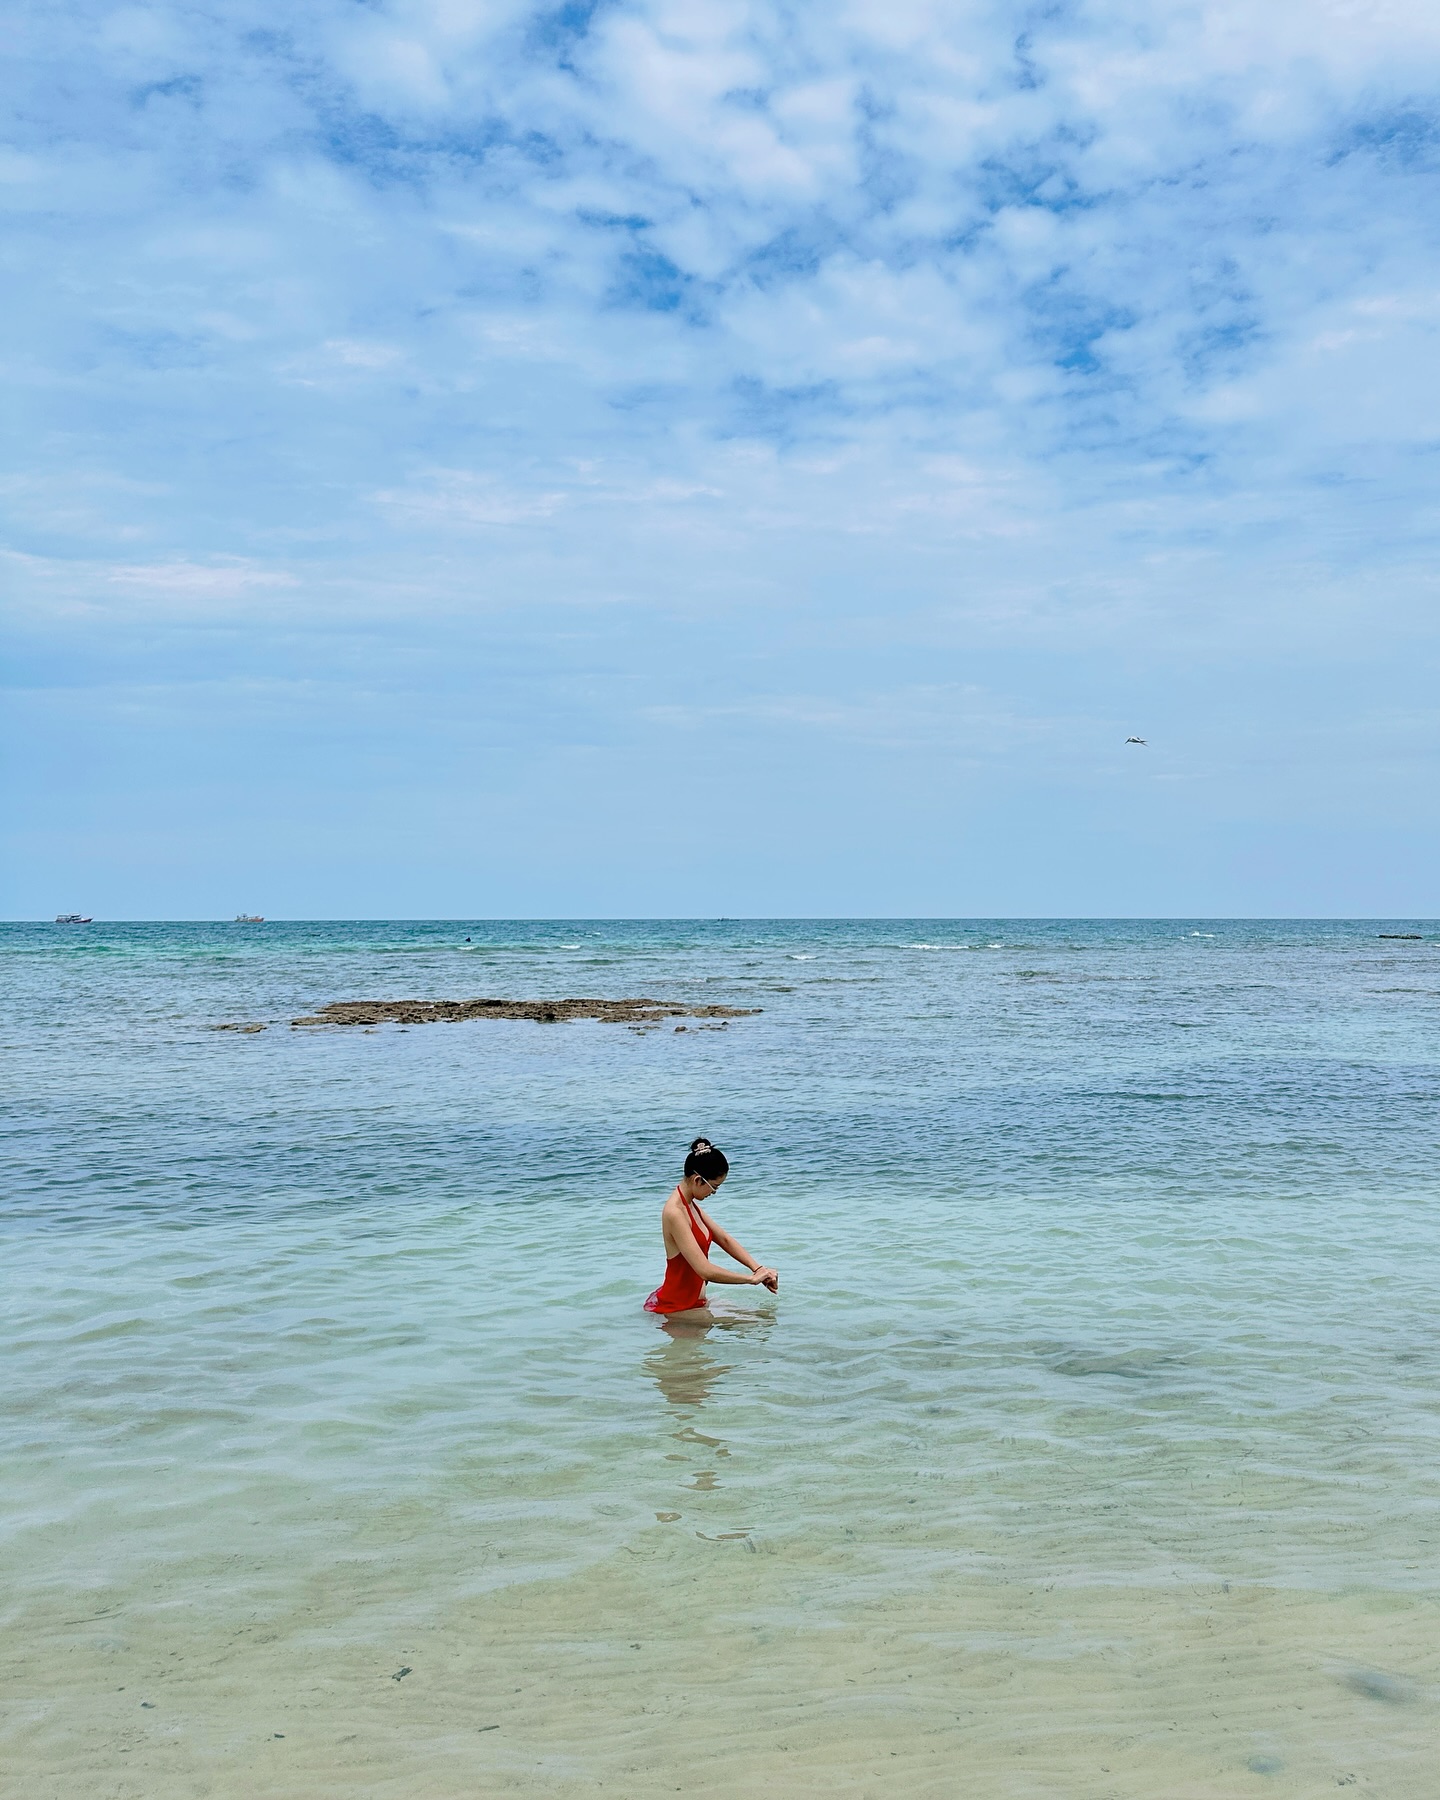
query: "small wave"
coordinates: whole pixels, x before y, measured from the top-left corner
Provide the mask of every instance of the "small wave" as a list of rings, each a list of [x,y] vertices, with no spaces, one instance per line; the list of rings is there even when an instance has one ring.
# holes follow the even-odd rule
[[[1192,938],[1214,939],[1216,934],[1193,931],[1188,935]]]
[[[910,947],[918,950],[935,951],[963,951],[973,948],[968,944],[935,944],[923,943],[913,943]]]
[[[806,961],[815,960],[814,955],[801,953],[799,954],[791,953],[788,958],[789,960],[800,961]]]

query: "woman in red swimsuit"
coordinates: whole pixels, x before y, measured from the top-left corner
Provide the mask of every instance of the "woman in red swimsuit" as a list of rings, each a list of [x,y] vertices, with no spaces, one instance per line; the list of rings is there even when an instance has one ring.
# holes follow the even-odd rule
[[[760,1265],[741,1244],[703,1211],[699,1201],[711,1199],[728,1176],[728,1159],[704,1138],[695,1139],[686,1158],[683,1177],[662,1209],[662,1228],[667,1260],[663,1284],[644,1302],[648,1311],[668,1315],[706,1307],[706,1281],[737,1285],[764,1285],[772,1294],[778,1290],[778,1271]],[[716,1265],[708,1256],[711,1245],[716,1245],[745,1267],[746,1274]]]

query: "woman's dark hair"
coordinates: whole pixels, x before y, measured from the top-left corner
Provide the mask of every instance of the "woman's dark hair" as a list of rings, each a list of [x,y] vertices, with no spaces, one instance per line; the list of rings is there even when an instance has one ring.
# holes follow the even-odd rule
[[[684,1164],[684,1176],[696,1175],[708,1182],[716,1182],[728,1173],[729,1166],[726,1157],[704,1137],[698,1137],[692,1142]]]

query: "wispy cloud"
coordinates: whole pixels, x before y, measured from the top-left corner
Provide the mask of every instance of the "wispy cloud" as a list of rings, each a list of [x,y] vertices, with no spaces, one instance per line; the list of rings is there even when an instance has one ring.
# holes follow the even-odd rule
[[[298,582],[295,576],[286,572],[260,568],[255,565],[232,559],[225,562],[206,564],[181,562],[116,567],[107,571],[106,579],[122,589],[141,594],[202,602],[213,599],[228,600],[257,590],[296,587]]]

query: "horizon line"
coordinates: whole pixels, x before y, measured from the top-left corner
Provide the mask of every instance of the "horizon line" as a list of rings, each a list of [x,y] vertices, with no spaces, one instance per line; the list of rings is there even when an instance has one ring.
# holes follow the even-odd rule
[[[1440,915],[1398,914],[1217,914],[1196,912],[1159,914],[1019,913],[928,914],[924,913],[854,914],[643,915],[635,914],[457,915],[387,915],[342,917],[337,915],[258,915],[253,918],[198,916],[168,918],[90,917],[83,923],[106,925],[356,924],[361,925],[404,924],[468,925],[515,924],[587,925],[621,923],[651,924],[884,923],[928,923],[971,924],[1001,922],[1050,923],[1368,923],[1387,922],[1440,926]],[[0,925],[54,925],[66,922],[56,917],[0,918]]]

